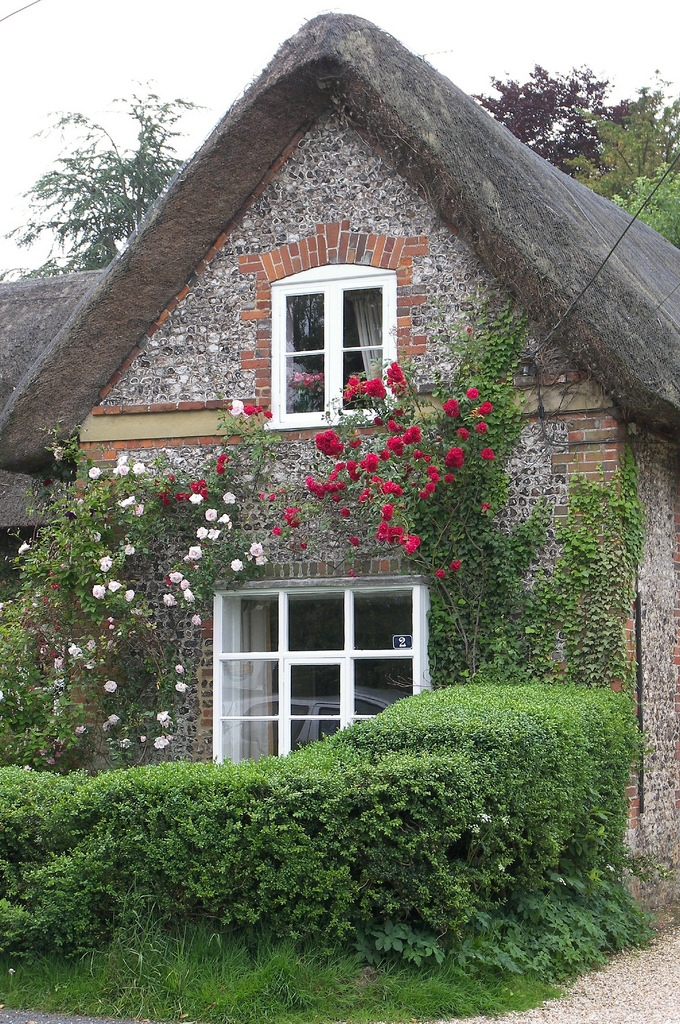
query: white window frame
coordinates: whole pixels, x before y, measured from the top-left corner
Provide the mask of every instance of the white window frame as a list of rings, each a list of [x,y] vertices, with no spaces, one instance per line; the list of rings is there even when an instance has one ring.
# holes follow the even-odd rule
[[[347,290],[381,288],[383,299],[382,319],[383,329],[383,364],[397,359],[397,280],[395,271],[352,264],[333,264],[310,269],[275,282],[271,285],[272,299],[272,426],[295,428],[313,427],[337,421],[343,385],[343,293]],[[289,295],[324,294],[324,324],[325,328],[324,351],[325,397],[323,411],[306,413],[287,413],[286,405],[286,300]]]
[[[429,590],[422,577],[392,577],[306,581],[291,581],[284,586],[274,586],[265,582],[248,583],[237,589],[218,590],[214,600],[213,745],[214,760],[221,763],[224,759],[223,746],[223,723],[232,721],[249,723],[270,721],[278,727],[278,754],[284,755],[290,752],[291,723],[296,717],[291,710],[290,671],[293,665],[340,665],[340,728],[374,716],[354,714],[354,662],[363,659],[411,659],[413,664],[413,694],[430,688],[427,642],[427,618],[429,610]],[[412,647],[403,649],[354,649],[354,627],[353,602],[355,594],[384,593],[411,590],[412,600]],[[294,651],[288,650],[288,600],[291,595],[319,596],[340,593],[344,595],[344,611],[345,631],[343,648],[336,650]],[[277,662],[279,683],[278,714],[269,716],[222,715],[222,667],[224,663],[240,661]],[[278,652],[224,652],[224,599],[251,596],[278,597]],[[299,716],[305,721],[314,721],[316,716]],[[319,720],[328,719],[328,715],[318,715]]]

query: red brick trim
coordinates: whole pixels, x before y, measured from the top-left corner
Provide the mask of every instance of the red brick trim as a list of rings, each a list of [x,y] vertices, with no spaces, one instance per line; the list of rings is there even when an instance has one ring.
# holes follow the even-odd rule
[[[258,285],[262,282],[262,273],[269,284],[302,271],[331,264],[355,264],[399,271],[404,284],[411,284],[412,256],[428,254],[427,236],[397,237],[350,231],[350,220],[339,222],[316,224],[316,234],[293,243],[288,243],[266,253],[239,256],[239,267],[241,274],[254,273],[258,275]],[[418,300],[402,304],[411,305],[425,301],[425,295]]]

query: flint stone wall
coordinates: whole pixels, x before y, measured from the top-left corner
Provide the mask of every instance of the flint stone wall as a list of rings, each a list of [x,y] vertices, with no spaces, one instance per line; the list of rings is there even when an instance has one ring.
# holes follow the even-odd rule
[[[408,237],[426,234],[429,253],[413,258],[413,286],[425,288],[429,301],[412,310],[413,334],[430,334],[427,354],[415,358],[422,366],[422,380],[431,380],[435,369],[446,378],[452,371],[452,358],[443,340],[453,331],[466,327],[468,313],[486,302],[499,309],[507,301],[463,238],[442,224],[429,205],[352,130],[331,119],[308,133],[183,300],[151,338],[145,337],[139,347],[143,350],[108,393],[102,405],[125,405],[233,398],[252,399],[255,394],[255,372],[241,368],[240,351],[255,349],[257,321],[243,322],[241,313],[253,308],[255,301],[255,276],[239,273],[239,255],[264,252],[314,234],[316,224],[349,220],[353,231]],[[441,340],[437,336],[437,323],[447,324]]]
[[[676,560],[678,547],[678,466],[676,445],[647,435],[637,435],[632,444],[639,475],[639,495],[644,507],[646,534],[639,576],[641,607],[643,693],[642,718],[649,749],[645,757],[642,784],[643,804],[637,827],[631,831],[630,842],[634,852],[651,858],[671,872],[670,877],[652,885],[638,884],[639,895],[652,904],[663,903],[677,895],[680,881],[680,799],[677,756],[680,751],[680,703],[678,695],[678,661],[677,614],[680,577]]]

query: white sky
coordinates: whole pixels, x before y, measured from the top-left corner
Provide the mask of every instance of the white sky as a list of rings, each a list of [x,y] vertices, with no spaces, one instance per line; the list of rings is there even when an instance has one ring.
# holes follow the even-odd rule
[[[618,99],[651,82],[657,69],[680,90],[677,62],[680,7],[675,0],[659,0],[653,9],[638,9],[635,18],[619,6],[583,0],[551,5],[544,0],[416,0],[403,5],[401,0],[348,0],[342,7],[323,7],[313,0],[192,0],[44,0],[2,21],[28,0],[0,0],[0,87],[3,139],[0,163],[0,269],[38,266],[47,253],[21,250],[1,236],[24,222],[27,213],[21,196],[50,165],[59,151],[58,139],[35,139],[35,135],[49,125],[55,112],[79,111],[105,124],[115,137],[123,137],[125,118],[112,112],[112,99],[127,96],[149,83],[162,99],[188,98],[206,109],[187,115],[182,126],[188,136],[177,146],[181,157],[189,157],[239,94],[256,77],[280,45],[308,19],[330,10],[361,15],[397,37],[406,47],[423,56],[467,93],[490,92],[490,77],[513,77],[525,81],[536,62],[556,73],[585,65],[614,84]]]

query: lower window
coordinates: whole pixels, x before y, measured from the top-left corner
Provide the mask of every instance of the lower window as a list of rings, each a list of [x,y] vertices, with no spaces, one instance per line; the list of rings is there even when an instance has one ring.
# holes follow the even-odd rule
[[[378,584],[373,580],[341,584],[305,585],[275,589],[258,584],[246,584],[236,592],[217,593],[215,611],[215,682],[214,749],[216,760],[239,760],[289,752],[357,721],[373,716],[397,700],[428,686],[426,625],[429,594],[424,584],[401,578]]]

